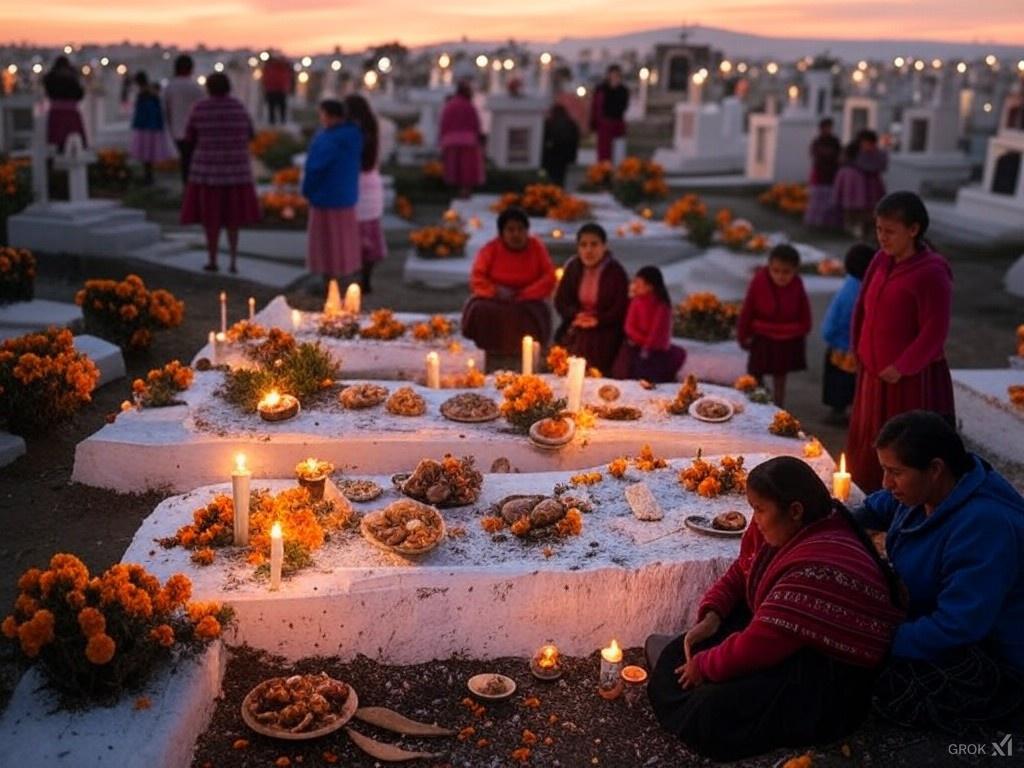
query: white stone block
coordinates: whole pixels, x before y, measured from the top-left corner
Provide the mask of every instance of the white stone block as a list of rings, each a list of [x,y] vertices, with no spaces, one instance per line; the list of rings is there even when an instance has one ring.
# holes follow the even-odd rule
[[[0,333],[4,338],[8,338],[47,328],[51,326],[67,327],[82,321],[82,311],[77,305],[64,302],[59,302],[42,299],[35,299],[27,302],[17,302],[0,306]]]
[[[1024,297],[1024,254],[1011,266],[1004,278],[1004,284],[1008,292],[1015,296]]]
[[[1009,400],[1008,389],[1009,385],[1024,385],[1024,371],[1009,369],[987,369],[977,370],[957,369],[952,372],[953,386],[957,416],[961,432],[988,452],[1006,460],[1019,463],[1024,445],[1024,409],[1014,406]]]
[[[97,383],[97,388],[122,378],[126,375],[126,367],[122,351],[119,347],[103,339],[89,335],[79,335],[74,338],[74,345],[77,351],[85,354],[95,363],[99,370],[100,377]]]
[[[23,438],[4,431],[0,431],[0,467],[6,466],[12,463],[26,453],[26,444]]]

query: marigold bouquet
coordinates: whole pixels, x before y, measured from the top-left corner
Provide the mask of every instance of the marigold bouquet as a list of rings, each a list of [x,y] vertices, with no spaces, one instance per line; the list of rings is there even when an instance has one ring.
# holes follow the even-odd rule
[[[250,152],[257,158],[269,169],[273,171],[285,169],[292,165],[292,157],[304,149],[303,143],[289,133],[283,131],[265,130],[257,133],[250,143]]]
[[[267,337],[268,333],[267,329],[260,324],[247,320],[239,320],[227,329],[226,334],[227,341],[231,343],[235,343],[259,340]]]
[[[406,330],[406,326],[395,318],[393,311],[382,307],[372,312],[370,318],[370,324],[360,329],[360,335],[364,338],[382,340],[393,340],[402,336]]]
[[[301,170],[296,166],[290,166],[275,172],[272,177],[272,184],[277,187],[294,187],[299,184],[301,176]]]
[[[500,411],[509,423],[518,430],[525,433],[537,421],[554,416],[563,410],[566,403],[565,399],[555,399],[552,390],[542,378],[534,375],[519,375],[503,388],[504,401],[500,404]]]
[[[82,308],[86,329],[129,350],[142,350],[148,348],[152,342],[152,331],[177,327],[182,321],[184,313],[184,302],[177,299],[168,291],[161,289],[150,291],[139,276],[131,274],[121,281],[103,279],[87,280],[83,288],[76,293],[75,302]]]
[[[0,305],[13,302],[30,301],[34,294],[34,282],[36,274],[36,259],[30,250],[10,247],[0,247]]]
[[[722,456],[717,466],[703,459],[700,450],[689,467],[679,471],[678,481],[688,490],[706,498],[713,498],[723,493],[745,493],[747,474],[743,466],[745,457]]]
[[[691,218],[698,217],[706,217],[708,211],[707,206],[697,194],[689,193],[679,198],[669,205],[664,217],[665,224],[675,227],[686,225]]]
[[[18,581],[19,594],[12,613],[2,623],[3,636],[14,642],[23,658],[40,665],[52,685],[73,698],[113,703],[128,689],[142,685],[162,662],[169,660],[174,652],[190,653],[220,636],[223,625],[231,620],[231,612],[217,603],[190,603],[191,583],[183,574],[172,575],[163,585],[140,565],[116,564],[100,575],[92,577],[84,564],[72,554],[55,554],[46,570],[29,568]]]
[[[89,180],[93,188],[115,191],[122,191],[128,188],[132,179],[132,174],[128,164],[128,157],[127,152],[114,148],[105,148],[97,150],[97,162],[89,167]]]
[[[760,203],[767,206],[776,208],[785,213],[796,215],[803,215],[807,208],[809,195],[807,185],[796,183],[777,183],[758,197]]]
[[[469,239],[469,235],[457,227],[447,226],[429,226],[414,230],[410,234],[410,240],[419,255],[423,258],[437,258],[460,257],[464,255],[465,247]]]
[[[32,200],[32,193],[30,179],[30,168],[28,159],[5,159],[0,156],[0,243],[7,242],[6,227],[7,219],[27,207]]]
[[[676,335],[707,342],[717,342],[729,340],[734,337],[740,309],[738,304],[721,302],[715,294],[707,292],[691,293],[678,307],[674,331]]]
[[[412,328],[412,334],[414,339],[421,341],[425,341],[440,340],[450,338],[455,330],[455,323],[443,315],[435,314],[427,321],[414,324]]]
[[[175,395],[188,389],[193,382],[194,374],[191,368],[183,365],[176,359],[161,368],[151,369],[145,379],[134,379],[132,386],[132,390],[134,401],[140,408],[151,407],[163,407],[176,404]]]
[[[309,208],[307,199],[300,194],[281,188],[276,188],[261,195],[260,202],[265,216],[270,220],[276,220],[280,222],[305,226],[305,222],[308,216]]]
[[[612,191],[616,198],[626,206],[635,206],[639,201],[666,198],[669,190],[664,178],[664,170],[661,165],[635,156],[625,158],[614,171],[612,182]]]
[[[497,214],[511,207],[520,207],[530,216],[551,218],[563,221],[574,221],[588,216],[590,212],[589,204],[583,200],[568,194],[558,185],[550,184],[531,184],[526,186],[521,194],[513,193],[506,193],[490,208]]]
[[[549,371],[557,376],[567,376],[569,368],[568,361],[569,356],[566,348],[558,345],[553,345],[550,349],[546,358],[546,363]]]
[[[83,406],[91,401],[91,394],[99,378],[98,369],[89,358],[75,349],[71,332],[66,329],[52,329],[6,340],[0,344],[0,421],[6,422],[7,429],[18,434],[32,434],[43,430],[70,417]]]
[[[584,186],[589,189],[606,189],[610,187],[614,171],[614,165],[609,161],[602,161],[589,166],[586,171]]]

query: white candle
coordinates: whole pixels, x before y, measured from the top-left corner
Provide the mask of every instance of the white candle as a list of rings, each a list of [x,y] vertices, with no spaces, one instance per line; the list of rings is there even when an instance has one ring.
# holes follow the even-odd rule
[[[331,279],[328,286],[327,296],[323,311],[325,315],[331,315],[339,313],[342,309],[339,285],[336,279]]]
[[[254,320],[256,300],[253,296],[248,299],[248,305],[249,313],[248,318],[250,322]]]
[[[216,338],[216,331],[209,331],[208,344],[210,351],[210,357],[211,361],[214,366],[219,365],[218,354],[218,348]]]
[[[358,283],[351,283],[347,288],[344,301],[344,308],[346,312],[354,314],[359,314],[361,310],[361,289]]]
[[[247,546],[249,542],[249,515],[251,471],[246,467],[246,456],[240,452],[236,457],[235,468],[232,473],[232,482],[234,517],[234,545],[239,546]]]
[[[440,360],[437,352],[433,351],[426,355],[426,384],[428,388],[435,389],[440,389]]]
[[[568,362],[567,387],[567,409],[571,412],[579,412],[582,402],[582,391],[586,370],[586,362],[585,358],[579,357],[569,357]]]
[[[467,360],[467,373],[471,374],[475,372],[476,369],[475,360],[471,358]]]
[[[221,291],[219,295],[221,319],[221,332],[226,332],[227,328],[227,296],[225,291]]]
[[[272,527],[271,534],[270,579],[270,589],[273,591],[280,589],[284,552],[282,533],[280,522],[275,522]]]
[[[833,474],[833,496],[840,501],[845,502],[849,500],[852,480],[851,474],[846,471],[845,453],[842,453],[840,461],[839,470]]]
[[[599,682],[599,694],[606,699],[616,699],[621,693],[623,684],[621,679],[622,663],[623,656],[622,651],[615,639],[612,639],[610,646],[601,650],[601,664]]]
[[[531,375],[533,371],[534,352],[533,350],[534,342],[532,337],[528,335],[523,337],[522,342],[522,375]]]
[[[220,364],[224,364],[226,357],[228,343],[226,333],[222,332],[216,333],[214,338],[215,352],[215,359],[218,365]]]
[[[301,325],[302,319],[302,315],[301,311],[297,309],[293,309],[291,312],[291,320],[294,331],[298,331]]]

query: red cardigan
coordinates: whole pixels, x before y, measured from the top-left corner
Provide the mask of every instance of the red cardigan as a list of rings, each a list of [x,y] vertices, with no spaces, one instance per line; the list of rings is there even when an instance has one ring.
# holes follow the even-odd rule
[[[834,512],[826,518],[807,525],[780,549],[767,545],[755,523],[750,525],[742,538],[739,556],[725,574],[707,591],[699,609],[699,618],[713,610],[724,618],[744,599],[754,615],[748,627],[727,637],[721,644],[693,656],[702,677],[716,683],[776,665],[806,646],[844,662],[865,667],[876,667],[883,661],[896,626],[904,614],[892,604],[887,583],[877,565],[840,512]]]
[[[672,308],[658,299],[652,292],[641,296],[634,297],[630,302],[625,321],[625,332],[628,339],[646,351],[660,351],[669,349],[671,342]]]
[[[924,249],[899,264],[887,252],[879,251],[873,259],[864,278],[852,318],[852,345],[865,369],[876,375],[891,364],[904,376],[917,374],[930,364],[944,358],[944,347],[950,324],[952,292],[952,271],[944,257],[928,249]]]
[[[761,267],[756,272],[748,288],[737,326],[737,337],[742,346],[747,347],[754,336],[760,336],[779,341],[806,336],[811,331],[811,309],[802,280],[798,274],[784,287],[780,287],[772,281],[767,267]]]
[[[526,248],[522,251],[510,251],[498,237],[485,244],[477,254],[470,277],[470,289],[473,296],[493,299],[499,286],[512,289],[516,301],[544,300],[551,296],[556,284],[555,270],[547,249],[539,239],[529,236]]]

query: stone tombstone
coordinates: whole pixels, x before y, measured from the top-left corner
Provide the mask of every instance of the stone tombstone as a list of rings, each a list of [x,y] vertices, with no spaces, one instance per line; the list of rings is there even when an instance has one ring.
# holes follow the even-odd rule
[[[33,114],[34,96],[27,92],[20,92],[4,96],[0,94],[0,153],[7,153],[18,150],[23,150],[31,147],[33,130]]]
[[[849,96],[844,100],[843,110],[841,139],[844,144],[852,141],[860,131],[867,129],[878,131],[879,127],[879,105],[877,99],[861,96]]]
[[[88,165],[96,160],[96,154],[84,148],[82,136],[76,133],[69,136],[65,143],[64,152],[56,157],[54,161],[54,166],[67,171],[69,179],[69,199],[71,203],[79,203],[88,201]]]
[[[833,111],[832,94],[832,82],[833,78],[831,69],[818,68],[808,70],[804,75],[806,87],[806,108],[817,118],[831,117]]]
[[[816,134],[818,119],[808,111],[794,110],[779,115],[759,114],[751,115],[745,169],[745,175],[752,180],[776,182],[805,182],[810,171],[810,159],[808,149]]]
[[[531,169],[540,167],[543,136],[543,124],[548,105],[548,99],[492,95],[487,98],[487,108],[491,115],[491,123],[487,141],[487,154],[497,167],[505,169]]]

